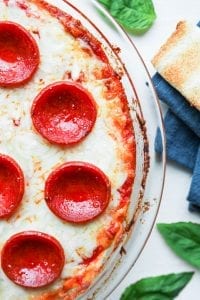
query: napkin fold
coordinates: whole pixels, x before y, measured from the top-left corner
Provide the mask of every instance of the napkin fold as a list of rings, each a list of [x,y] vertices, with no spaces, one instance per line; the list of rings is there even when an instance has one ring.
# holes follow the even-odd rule
[[[153,82],[157,92],[159,99],[166,103],[170,108],[172,112],[186,124],[199,138],[200,136],[200,113],[196,108],[191,106],[183,96],[167,82],[157,73],[156,73],[153,78]]]
[[[189,127],[183,122],[169,109],[166,114],[164,121],[165,128],[166,134],[166,142],[167,140],[166,147],[167,157],[171,160],[175,161],[181,165],[187,168],[193,172],[195,166],[199,145],[199,139]],[[162,144],[160,132],[159,130],[155,141],[155,150],[158,152],[162,152]]]
[[[191,185],[187,199],[189,202],[189,210],[192,211],[200,212],[200,112],[189,104],[183,96],[168,83],[157,73],[152,78],[154,86],[157,92],[159,99],[168,105],[169,109],[164,119],[164,123],[166,134],[166,147],[168,159],[172,160],[189,169],[193,173]],[[162,151],[162,145],[160,132],[158,131],[155,142],[155,149],[158,153]]]

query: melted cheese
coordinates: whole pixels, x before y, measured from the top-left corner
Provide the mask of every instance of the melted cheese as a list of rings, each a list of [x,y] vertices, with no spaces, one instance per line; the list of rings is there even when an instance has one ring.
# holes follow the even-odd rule
[[[10,281],[0,269],[0,299],[13,300],[25,300],[42,292],[58,288],[62,283],[62,279],[76,274],[84,266],[80,266],[83,257],[90,257],[97,245],[96,234],[111,221],[111,216],[107,211],[118,205],[119,195],[117,190],[123,183],[127,176],[127,172],[123,160],[119,154],[124,148],[121,135],[112,129],[112,106],[104,96],[104,80],[97,80],[94,75],[94,70],[100,70],[104,67],[104,63],[94,55],[83,50],[84,42],[76,40],[66,32],[58,20],[52,17],[45,10],[40,10],[34,5],[29,3],[28,13],[17,5],[17,0],[10,0],[7,7],[4,1],[0,1],[0,20],[8,20],[19,23],[29,31],[38,43],[41,57],[40,67],[30,82],[24,86],[14,89],[6,89],[0,88],[0,153],[10,155],[19,163],[25,175],[26,187],[22,203],[16,213],[7,221],[0,221],[0,250],[9,237],[16,233],[28,230],[38,230],[54,236],[61,244],[65,250],[66,262],[61,279],[46,289],[32,291],[21,288]],[[50,144],[34,131],[30,115],[30,111],[33,100],[40,91],[49,84],[66,78],[67,74],[71,74],[70,80],[77,80],[82,72],[84,76],[83,86],[91,92],[98,106],[98,116],[94,128],[87,138],[79,144],[65,148]],[[112,184],[112,198],[106,212],[95,220],[85,225],[75,225],[61,221],[49,210],[44,200],[44,183],[47,177],[54,168],[65,162],[75,160],[89,162],[101,168],[109,178]]]

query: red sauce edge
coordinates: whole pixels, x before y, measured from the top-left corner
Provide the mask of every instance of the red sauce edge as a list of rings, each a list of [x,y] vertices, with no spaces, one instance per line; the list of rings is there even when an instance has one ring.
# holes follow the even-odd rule
[[[29,0],[32,2],[46,10],[54,17],[58,19],[64,27],[66,31],[72,35],[75,38],[81,39],[89,45],[97,57],[101,60],[106,63],[108,63],[108,59],[104,52],[104,51],[101,44],[88,30],[83,27],[80,21],[75,19],[70,15],[69,15],[58,8],[50,4],[43,0]]]
[[[98,246],[94,249],[91,257],[85,258],[83,260],[81,264],[88,265],[93,261],[101,254],[104,249],[100,244],[99,246]]]

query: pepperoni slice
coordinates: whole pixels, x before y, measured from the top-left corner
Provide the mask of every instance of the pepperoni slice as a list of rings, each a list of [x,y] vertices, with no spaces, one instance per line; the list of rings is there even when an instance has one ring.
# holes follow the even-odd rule
[[[86,222],[95,218],[101,214],[106,209],[111,195],[111,188],[109,180],[101,170],[91,164],[82,162],[69,162],[62,165],[51,173],[48,178],[45,185],[45,199],[49,207],[55,215],[66,221],[77,223]]]
[[[65,145],[77,143],[83,139],[92,129],[96,120],[97,112],[95,103],[90,93],[78,84],[70,82],[57,82],[43,89],[33,102],[32,111],[32,117],[33,123],[37,131],[46,139],[50,142]]]
[[[24,28],[20,25],[12,22],[7,22],[1,21],[0,24],[0,86],[6,87],[10,87],[17,86],[23,84],[29,80],[32,76],[36,70],[39,64],[39,51],[36,42],[29,32]]]
[[[2,268],[4,272],[8,277],[11,280],[16,284],[24,287],[31,288],[37,288],[45,286],[53,282],[58,279],[64,266],[65,258],[63,249],[59,242],[54,238],[44,233],[39,232],[35,231],[25,231],[17,234],[13,236],[7,241],[2,250],[1,258],[1,262]]]
[[[19,205],[22,199],[24,192],[24,176],[22,171],[18,164],[11,158],[8,156],[4,155],[0,155],[0,218],[7,218],[11,216],[15,211]]]

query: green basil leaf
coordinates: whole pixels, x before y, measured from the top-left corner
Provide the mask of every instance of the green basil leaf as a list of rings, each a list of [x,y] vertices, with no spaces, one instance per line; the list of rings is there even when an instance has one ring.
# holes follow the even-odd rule
[[[109,9],[112,16],[117,19],[118,22],[126,29],[130,32],[136,34],[141,34],[145,32],[150,28],[154,21],[156,17],[156,15],[152,1],[153,0],[111,0],[111,4]]]
[[[120,299],[121,300],[173,300],[187,284],[193,276],[194,272],[183,272],[185,273],[171,274],[161,276],[145,278],[133,284],[126,288]]]
[[[102,4],[108,9],[109,9],[111,4],[112,0],[97,0]]]
[[[179,223],[165,224],[157,224],[157,227],[162,236],[165,240],[169,247],[180,257],[184,260],[191,264],[193,266],[200,268],[200,224],[193,223],[189,222],[177,222]]]

